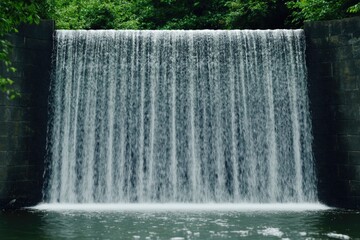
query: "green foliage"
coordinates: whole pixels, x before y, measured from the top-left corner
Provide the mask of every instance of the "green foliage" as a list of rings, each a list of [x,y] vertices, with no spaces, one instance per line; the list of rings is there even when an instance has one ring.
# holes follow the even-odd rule
[[[51,18],[56,21],[57,28],[62,29],[128,29],[138,29],[138,23],[135,16],[133,15],[134,9],[133,9],[135,2],[131,1],[111,0],[104,1],[100,0],[53,0],[50,8],[54,10],[50,14]]]
[[[190,1],[178,0],[143,0],[138,2],[138,6],[142,13],[138,12],[137,13],[139,17],[140,27],[143,29],[218,29],[225,28],[226,24],[224,19],[227,9],[225,5],[225,0],[194,0]]]
[[[13,1],[15,0],[1,0],[0,3],[0,63],[3,67],[4,72],[10,73],[17,71],[12,65],[10,59],[11,48],[11,44],[6,39],[6,34],[11,33],[17,32],[17,27],[22,23],[29,23],[31,24],[39,22],[40,18],[38,14],[40,5],[40,1],[21,0]],[[11,86],[13,82],[9,77],[0,76],[0,91],[6,94],[10,98],[12,99],[19,95]]]
[[[360,2],[348,8],[348,12],[351,13],[360,13]]]
[[[224,28],[225,26],[224,16],[226,12],[225,0],[134,0],[130,1],[122,0],[109,0],[105,1],[95,0],[72,0],[68,1],[62,0],[53,0],[55,10],[52,14],[52,18],[56,19],[57,27],[61,29],[96,29],[100,28],[105,29],[175,29]]]
[[[281,28],[285,27],[285,20],[288,15],[288,9],[286,8],[285,1],[279,0],[234,0],[226,2],[226,5],[229,9],[226,20],[229,28],[258,28],[262,29],[267,28]]]
[[[338,19],[351,16],[354,12],[355,13],[359,12],[360,5],[357,0],[300,0],[296,1],[290,1],[287,3],[288,7],[292,10],[291,14],[293,24],[298,25],[302,25],[303,21],[310,21],[325,20]]]
[[[2,0],[0,3],[0,37],[7,33],[12,32],[16,32],[16,29],[19,24],[24,22],[29,23],[37,23],[40,19],[37,14],[38,10],[38,5],[36,1],[32,1],[20,0],[16,1],[12,0]]]
[[[301,27],[304,20],[318,20],[339,18],[347,16],[351,16],[351,13],[359,12],[359,7],[358,0],[47,0],[47,6],[50,17],[55,20],[58,28],[63,29],[181,29],[231,29],[238,28],[242,29],[287,28]]]
[[[5,40],[0,39],[0,65],[2,62],[4,68],[6,72],[16,72],[16,68],[12,67],[11,62],[9,59],[9,55],[11,48],[11,46],[9,42]],[[10,87],[13,83],[13,82],[10,78],[6,77],[0,76],[0,91],[6,94],[10,99],[14,99],[18,94],[15,90]]]

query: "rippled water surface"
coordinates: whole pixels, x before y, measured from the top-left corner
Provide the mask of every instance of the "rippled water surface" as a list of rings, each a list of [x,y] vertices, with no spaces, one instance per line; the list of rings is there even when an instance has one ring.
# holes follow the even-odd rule
[[[194,210],[190,211],[172,210],[135,210],[130,211],[122,210],[107,211],[65,210],[58,211],[50,210],[26,210],[0,213],[0,233],[1,239],[174,239],[295,239],[360,239],[360,212],[339,210],[299,211],[272,211],[264,210],[238,211],[224,210],[206,211]]]

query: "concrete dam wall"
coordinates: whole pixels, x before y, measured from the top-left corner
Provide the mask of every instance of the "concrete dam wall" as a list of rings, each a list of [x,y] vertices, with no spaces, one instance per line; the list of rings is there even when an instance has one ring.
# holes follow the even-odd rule
[[[360,17],[341,20],[305,23],[306,49],[306,58],[308,74],[308,90],[312,123],[313,143],[313,151],[317,180],[318,197],[320,201],[331,206],[350,208],[360,208]],[[0,209],[11,208],[33,205],[43,200],[42,196],[44,164],[47,153],[46,149],[49,89],[52,61],[51,54],[53,50],[54,23],[50,21],[43,21],[37,26],[21,26],[19,33],[9,36],[10,40],[14,46],[12,56],[17,72],[9,76],[15,81],[15,87],[21,92],[21,98],[14,100],[7,100],[4,94],[0,94]],[[6,75],[2,67],[0,73]]]

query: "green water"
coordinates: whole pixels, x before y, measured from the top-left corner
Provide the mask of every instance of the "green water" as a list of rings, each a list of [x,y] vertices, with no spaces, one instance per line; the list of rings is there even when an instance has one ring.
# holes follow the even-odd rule
[[[339,210],[308,211],[300,212],[233,212],[229,211],[223,212],[216,211],[211,213],[198,211],[192,212],[176,212],[170,211],[156,212],[146,211],[138,212],[134,211],[130,212],[123,211],[107,212],[63,211],[64,212],[28,210],[0,213],[0,239],[310,239],[356,239],[360,239],[360,212]]]

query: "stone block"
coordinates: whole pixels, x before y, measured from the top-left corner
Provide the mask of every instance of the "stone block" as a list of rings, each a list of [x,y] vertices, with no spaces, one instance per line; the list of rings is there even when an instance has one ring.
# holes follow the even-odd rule
[[[25,76],[24,76],[19,80],[14,80],[14,84],[13,85],[14,89],[15,89],[22,95],[31,95],[34,84],[30,81],[25,81]],[[11,104],[9,105],[18,106],[15,104]],[[31,104],[31,102],[28,103]]]
[[[339,186],[340,184],[340,189],[342,189],[344,194],[344,195],[349,196],[360,196],[360,181],[352,180],[343,180],[338,182]]]
[[[317,121],[321,120],[320,121],[327,119],[333,119],[334,115],[334,105],[332,108],[328,106],[324,105],[312,105],[311,107],[311,111],[312,119]]]
[[[329,36],[341,35],[343,33],[342,26],[342,21],[334,20],[330,22],[329,23]]]
[[[25,48],[27,49],[34,50],[38,50],[52,51],[52,45],[53,45],[52,41],[48,40],[37,39],[29,38],[25,38]]]
[[[0,150],[3,151],[29,151],[30,149],[30,144],[32,140],[32,138],[31,137],[13,136],[7,136],[5,137],[0,137]]]
[[[360,59],[360,45],[353,45],[352,48],[352,54],[355,59]]]
[[[359,77],[354,75],[341,75],[343,76],[339,77],[339,83],[338,81],[339,86],[339,90],[346,91],[352,91],[359,90]]]
[[[10,79],[13,81],[13,85],[12,83],[11,88],[19,92],[20,94],[25,92],[26,91],[27,91],[25,84],[23,80],[23,76],[19,77],[11,77],[10,75]],[[7,101],[7,105],[10,105],[15,106],[15,104],[11,103],[11,99],[10,101]]]
[[[20,78],[21,79],[22,79],[24,74],[23,75],[23,70],[21,68],[17,68],[14,66],[12,67],[15,67],[16,71],[14,72],[10,72],[12,71],[7,72],[4,74],[2,75],[9,78],[14,81],[14,83],[18,82]]]
[[[320,134],[314,133],[313,136],[313,148],[318,150],[333,151],[337,150],[338,148],[337,140],[337,136],[331,133],[327,134]]]
[[[4,95],[6,94],[0,94],[0,108],[5,106],[8,100],[6,96]]]
[[[338,81],[334,78],[328,78],[323,78],[318,80],[316,79],[314,80],[313,78],[311,83],[309,83],[308,92],[309,97],[311,106],[321,106],[322,110],[324,108],[328,108],[329,105],[332,105],[347,104],[347,92],[339,90],[339,85]]]
[[[314,152],[314,158],[317,163],[317,164],[325,166],[330,165],[335,166],[342,163],[342,164],[347,163],[348,155],[348,153],[346,152],[332,151],[326,149],[324,150],[320,150],[314,149],[313,154]]]
[[[0,106],[0,121],[11,121],[12,110],[11,108],[6,106],[2,106],[1,108]]]
[[[334,127],[332,126],[332,122],[325,122],[321,120],[314,119],[312,122],[313,135],[320,135],[318,134],[324,135],[328,135],[332,131]]]
[[[358,119],[356,120],[338,120],[334,122],[333,130],[332,128],[331,131],[337,134],[344,135],[360,135],[360,120]]]
[[[334,114],[334,118],[336,121],[341,120],[356,120],[360,119],[360,108],[359,104],[355,104],[353,105],[337,105],[335,108]]]
[[[360,67],[359,69],[360,64],[360,60],[358,59],[354,60],[348,60],[337,62],[333,64],[334,75],[343,79],[348,76],[355,77],[360,74]]]
[[[360,136],[358,135],[345,135],[343,136],[338,136],[337,141],[338,149],[342,150],[343,151],[360,151]]]
[[[14,136],[27,137],[32,136],[33,132],[29,125],[29,122],[21,121],[13,121],[9,122],[0,122],[0,136]]]
[[[322,49],[318,49],[317,52],[316,56],[317,54],[318,61],[323,62],[331,62],[336,61],[337,53],[337,49],[333,48],[324,48]]]
[[[354,29],[353,33],[352,31],[353,37],[358,39],[360,36],[360,29]]]
[[[323,187],[329,187],[328,183],[329,184],[331,182],[335,182],[337,176],[339,175],[338,166],[334,164],[328,164],[330,163],[323,164],[321,163],[316,165],[316,169],[318,180],[321,183],[325,183],[327,184]]]
[[[40,57],[38,53],[41,51],[35,51],[31,49],[24,49],[26,50],[22,50],[25,52],[24,65],[25,70],[23,71],[27,72],[26,67],[29,67],[27,66],[31,65],[33,66],[38,64],[39,62]]]
[[[318,70],[320,75],[324,77],[332,77],[333,75],[333,63],[329,62],[325,62],[327,63],[321,63],[319,67],[321,67]]]
[[[345,94],[346,100],[346,104],[350,105],[359,104],[360,104],[360,90],[355,90],[353,91],[346,91]]]
[[[8,167],[6,166],[0,166],[0,181],[7,181],[8,177]]]
[[[6,39],[11,42],[12,46],[18,48],[23,48],[25,45],[25,39],[22,35],[18,34],[10,34],[6,36]]]
[[[333,55],[328,59],[333,59],[333,61],[340,61],[353,59],[353,46],[349,45],[351,46],[345,46],[339,47],[335,49],[332,50],[334,51],[329,51],[333,53]]]
[[[23,48],[18,48],[16,47],[12,49],[11,58],[12,62],[15,62],[20,63],[24,62],[26,53],[25,52]]]
[[[350,33],[360,29],[360,17],[354,17],[352,18],[348,18],[340,20],[341,22],[342,20],[342,33]]]
[[[353,33],[353,37],[349,40],[349,44],[354,45],[359,45],[360,43],[360,36],[355,37]]]
[[[29,160],[32,155],[32,153],[31,152],[17,151],[0,151],[0,166],[11,166],[28,165],[30,164]]]
[[[348,159],[346,163],[348,165],[360,165],[360,151],[349,151],[348,154]]]
[[[50,71],[41,71],[41,69],[50,69],[50,65],[49,67],[39,66],[41,65],[37,66],[26,65],[25,76],[24,80],[30,83],[31,85],[30,90],[34,93],[33,95],[34,99],[40,97],[46,97],[49,90],[50,75]]]
[[[28,166],[8,166],[7,169],[7,181],[22,181],[29,180],[28,173]]]
[[[37,25],[30,25],[26,24],[19,27],[19,35],[29,38],[46,40],[50,40],[52,39],[55,27],[54,25],[54,21],[50,20],[43,20]]]
[[[25,119],[30,119],[31,115],[32,108],[26,108],[15,106],[2,106],[4,107],[0,107],[0,121],[22,121]]]
[[[5,137],[7,137],[9,135],[8,122],[1,121],[0,124],[0,136]]]
[[[311,37],[313,36],[309,36],[307,42],[307,48],[312,49],[310,50],[319,49],[329,48],[329,45],[327,39],[322,37],[316,38]]]
[[[0,107],[12,107],[16,106],[18,107],[31,106],[31,95],[32,94],[20,92],[21,95],[17,97],[14,99],[8,99],[4,94],[0,94]],[[14,84],[15,89],[18,87],[16,86],[18,83],[16,80]],[[21,82],[20,80],[19,82]],[[20,86],[19,87],[20,89]]]
[[[25,180],[23,181],[2,181],[0,182],[0,186],[4,186],[3,187],[0,191],[0,199],[8,199],[8,201],[12,200],[13,199],[17,199],[17,200],[22,198],[29,199],[38,198],[36,199],[40,200],[40,197],[38,195],[39,188],[39,184],[38,181],[33,181]],[[40,192],[41,194],[41,189]]]
[[[345,198],[340,198],[340,203],[339,207],[345,207],[351,209],[360,209],[360,196],[348,196]]]
[[[327,21],[319,21],[317,22],[305,22],[304,29],[306,34],[306,38],[309,39],[309,38],[313,39],[326,37],[330,35],[330,26],[331,24]]]
[[[326,43],[324,44],[328,47],[332,48],[336,48],[346,46],[348,46],[352,44],[351,41],[353,40],[351,32],[348,34],[337,35],[331,36],[326,38]]]
[[[347,180],[360,181],[360,165],[338,165],[338,176],[339,181],[342,180]]]
[[[0,166],[7,165],[8,161],[8,152],[6,151],[1,151],[0,149]]]

